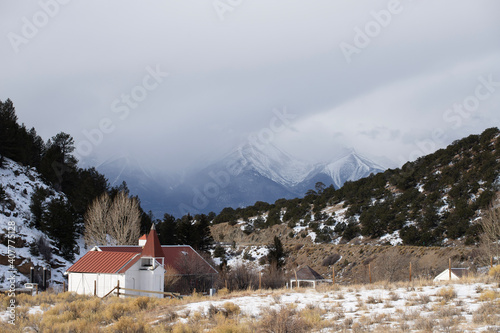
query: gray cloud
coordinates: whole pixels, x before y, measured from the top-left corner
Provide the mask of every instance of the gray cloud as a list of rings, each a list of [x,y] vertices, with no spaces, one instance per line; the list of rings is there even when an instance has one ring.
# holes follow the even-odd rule
[[[194,4],[178,1],[84,1],[75,1],[42,0],[29,3],[6,3],[0,15],[0,62],[1,66],[0,99],[12,98],[20,120],[36,128],[45,139],[61,131],[70,132],[79,144],[89,140],[88,135],[109,119],[112,129],[92,146],[89,158],[99,161],[118,153],[136,156],[156,167],[173,171],[190,167],[220,156],[269,124],[273,109],[285,107],[296,116],[290,129],[276,135],[275,144],[299,156],[308,159],[326,159],[348,146],[363,152],[387,156],[397,162],[425,153],[418,145],[431,139],[436,149],[460,137],[498,125],[500,87],[473,112],[458,123],[444,120],[446,110],[475,92],[479,77],[491,75],[500,82],[500,38],[499,3],[493,0],[465,1],[366,1],[353,4],[328,1],[245,1],[224,14],[222,20],[210,1]],[[396,2],[400,10],[369,37],[369,43],[352,55],[349,64],[340,47],[341,43],[355,45],[357,30],[365,31]],[[140,93],[149,68],[157,68],[169,73],[142,101]],[[141,98],[125,117],[113,107],[113,102],[134,93]],[[446,134],[437,139],[432,136],[437,129]],[[23,39],[23,43],[13,43],[13,34]],[[29,24],[36,26],[29,37]]]

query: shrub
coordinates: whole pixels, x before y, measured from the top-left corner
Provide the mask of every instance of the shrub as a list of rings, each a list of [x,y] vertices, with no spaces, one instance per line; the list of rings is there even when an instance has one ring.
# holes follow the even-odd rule
[[[106,306],[106,310],[104,311],[104,315],[107,320],[111,321],[115,321],[117,320],[124,315],[126,311],[126,307],[124,304],[120,303],[113,303]]]
[[[211,304],[210,305],[208,309],[208,314],[209,318],[216,319],[220,316],[224,318],[232,317],[239,314],[240,312],[240,307],[237,305],[231,302],[227,302],[222,305],[222,307],[217,307]]]
[[[333,265],[341,258],[340,254],[336,253],[331,255],[330,255],[323,260],[322,265],[324,267]]]
[[[439,290],[437,294],[437,296],[442,297],[442,298],[444,301],[448,301],[456,297],[456,293],[453,287],[449,286],[450,287],[445,287]]]
[[[124,333],[141,333],[146,332],[145,324],[140,321],[135,321],[131,318],[127,316],[122,316],[114,325],[110,326],[109,332]]]
[[[182,323],[181,323],[174,325],[172,328],[172,333],[191,333],[195,331],[187,324],[183,323]]]
[[[150,301],[150,298],[145,296],[141,296],[133,300],[133,304],[140,310],[144,310],[148,308],[148,305]]]
[[[300,317],[297,313],[296,310],[290,307],[283,307],[279,310],[275,310],[273,309],[268,312],[260,322],[258,331],[282,333],[293,332],[295,333],[308,332],[310,327],[305,320]]]
[[[491,290],[486,290],[482,292],[481,293],[479,297],[479,301],[492,301],[500,297],[498,292]]]
[[[223,308],[227,316],[230,317],[236,315],[238,315],[240,312],[241,311],[239,306],[231,302],[227,302],[223,304]]]
[[[214,250],[213,257],[216,258],[220,258],[224,259],[226,254],[224,247],[218,244],[215,248]]]
[[[489,270],[488,275],[495,279],[496,280],[500,280],[500,265],[496,265]]]
[[[242,264],[231,269],[227,278],[230,288],[238,290],[248,289],[246,288],[254,287],[254,288],[258,286],[258,274],[252,267]]]
[[[477,311],[473,315],[473,322],[477,324],[497,325],[500,320],[500,307],[493,302],[487,302],[480,306]]]

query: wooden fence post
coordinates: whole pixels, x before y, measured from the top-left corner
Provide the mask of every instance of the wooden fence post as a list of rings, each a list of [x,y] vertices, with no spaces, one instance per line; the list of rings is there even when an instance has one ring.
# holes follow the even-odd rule
[[[449,279],[451,282],[451,258],[449,258]]]
[[[117,297],[120,297],[120,280],[119,281],[118,279],[116,288],[117,290]]]
[[[63,284],[63,288],[62,292],[64,293],[66,290],[66,283],[64,279]]]
[[[493,265],[493,256],[491,256],[490,259],[490,266],[492,269]]]
[[[333,265],[332,268],[332,284],[335,285],[335,269]]]
[[[262,272],[259,272],[259,290],[261,290],[262,284]]]
[[[94,296],[96,296],[97,282],[98,281],[94,280]]]
[[[35,295],[38,295],[38,284],[36,284],[35,286],[36,292],[35,290]]]
[[[410,261],[409,268],[409,280],[411,283],[412,279],[412,264]]]
[[[295,277],[296,283],[296,287],[299,288],[299,284],[296,269],[295,272]]]
[[[369,276],[369,282],[371,285],[372,281],[371,268],[371,264],[368,264]]]

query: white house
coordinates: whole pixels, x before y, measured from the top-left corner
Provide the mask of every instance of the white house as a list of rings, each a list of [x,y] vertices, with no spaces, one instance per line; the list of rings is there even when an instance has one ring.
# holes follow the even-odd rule
[[[189,263],[190,267],[195,263],[197,271],[210,275],[218,274],[216,270],[210,265],[195,251],[189,246],[161,246],[153,223],[150,233],[141,237],[137,246],[96,246],[88,252],[67,270],[68,280],[68,290],[80,294],[95,295],[101,297],[110,292],[119,283],[120,288],[141,290],[142,292],[124,290],[123,293],[163,298],[163,294],[143,292],[143,291],[164,292],[164,278],[167,270],[172,270],[177,274],[182,275],[188,266],[182,263]]]
[[[79,294],[95,295],[102,297],[111,291],[119,282],[120,288],[124,288],[159,292],[163,292],[164,278],[165,269],[164,266],[164,256],[154,225],[148,235],[143,247],[139,247],[140,251],[127,251],[127,247],[113,246],[111,251],[102,251],[99,247],[95,247],[88,252],[67,270],[68,280],[68,291],[73,291]],[[154,293],[142,293],[130,291],[126,291],[127,294],[140,294],[153,297],[163,297],[163,295]]]
[[[441,281],[449,281],[451,276],[451,280],[458,280],[462,278],[467,277],[469,272],[468,268],[451,268],[451,275],[450,274],[450,270],[448,269],[445,270],[434,278],[434,282]]]

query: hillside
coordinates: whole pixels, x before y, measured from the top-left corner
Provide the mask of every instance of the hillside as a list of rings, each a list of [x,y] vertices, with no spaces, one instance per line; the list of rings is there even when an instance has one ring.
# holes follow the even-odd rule
[[[455,244],[474,245],[478,240],[479,229],[477,221],[498,190],[500,183],[500,131],[496,128],[489,128],[480,135],[473,135],[455,142],[446,148],[408,163],[399,169],[392,169],[352,182],[347,182],[340,189],[318,185],[316,190],[310,190],[305,198],[291,200],[281,199],[272,204],[258,202],[252,206],[238,209],[226,208],[214,219],[214,224],[226,222],[236,229],[220,232],[215,225],[212,230],[215,240],[224,241],[220,236],[237,239],[240,243],[253,243],[269,227],[280,225],[280,233],[291,243],[302,243],[301,238],[308,238],[310,242],[340,244],[354,241],[366,244],[379,243],[428,246],[439,246]]]
[[[10,262],[8,261],[14,257],[13,263],[18,272],[16,282],[20,284],[27,282],[31,266],[36,266],[38,271],[41,267],[51,268],[51,281],[61,283],[64,281],[63,274],[70,262],[61,256],[61,252],[55,239],[51,238],[44,232],[32,226],[33,220],[30,206],[32,197],[40,188],[49,193],[45,200],[46,204],[59,201],[67,201],[66,195],[57,192],[43,181],[40,175],[34,168],[24,167],[9,159],[6,159],[0,169],[0,186],[6,194],[0,204],[0,250],[0,287],[8,284],[7,277],[12,275],[8,271]],[[84,251],[82,242],[79,238],[76,243],[79,245],[75,251],[76,257],[80,257],[80,250]],[[37,280],[41,272],[37,271]]]

